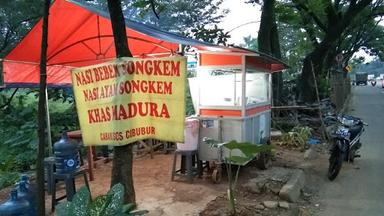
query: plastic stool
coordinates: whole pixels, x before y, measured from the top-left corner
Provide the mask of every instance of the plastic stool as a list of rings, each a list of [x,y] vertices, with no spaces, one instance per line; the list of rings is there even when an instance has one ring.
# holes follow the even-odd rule
[[[75,178],[80,175],[83,175],[84,180],[85,184],[89,191],[90,191],[89,185],[87,177],[87,170],[83,168],[81,168],[77,171],[72,173],[53,173],[51,190],[52,194],[52,203],[51,208],[52,206],[52,212],[53,212],[58,201],[63,200],[61,199],[67,198],[68,201],[72,201],[74,194],[76,193]],[[56,183],[60,181],[64,181],[66,193],[63,197],[56,198]]]
[[[189,183],[192,183],[195,176],[200,175],[200,167],[201,167],[200,163],[201,163],[198,157],[198,153],[197,150],[190,151],[186,151],[176,150],[174,153],[174,157],[172,171],[171,181],[174,181],[174,177],[177,176],[183,177],[187,179]],[[176,170],[177,155],[181,155],[181,162],[180,169]],[[196,167],[196,163],[197,161],[197,165]]]

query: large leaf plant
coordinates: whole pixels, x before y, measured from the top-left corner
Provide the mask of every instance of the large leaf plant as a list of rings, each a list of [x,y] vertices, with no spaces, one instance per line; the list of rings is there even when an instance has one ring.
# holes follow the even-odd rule
[[[124,189],[123,185],[119,183],[115,185],[110,189],[106,195],[101,195],[92,200],[89,190],[85,187],[82,187],[75,195],[71,202],[67,201],[61,203],[56,206],[58,216],[74,216],[72,215],[81,216],[136,216],[148,214],[148,210],[134,210],[135,206],[133,203],[128,204],[124,204],[123,201]]]

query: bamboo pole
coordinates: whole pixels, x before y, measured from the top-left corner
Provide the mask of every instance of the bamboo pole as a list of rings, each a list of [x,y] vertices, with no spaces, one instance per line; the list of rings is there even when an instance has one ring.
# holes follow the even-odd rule
[[[314,70],[313,62],[311,60],[311,68],[314,81],[316,96],[318,104],[318,111],[321,124],[322,138],[328,142],[328,137],[326,133],[325,126],[322,115],[322,113],[320,105],[320,101],[318,89],[317,81]]]

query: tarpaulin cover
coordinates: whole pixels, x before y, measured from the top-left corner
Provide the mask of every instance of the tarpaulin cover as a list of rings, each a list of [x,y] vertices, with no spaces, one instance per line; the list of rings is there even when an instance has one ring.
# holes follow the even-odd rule
[[[48,35],[47,68],[47,81],[49,86],[69,86],[71,82],[69,70],[74,67],[90,65],[107,61],[115,58],[115,51],[113,35],[109,14],[75,1],[55,0],[50,9]],[[251,53],[248,51],[229,47],[219,46],[188,38],[175,34],[161,30],[157,28],[125,19],[129,48],[134,57],[157,56],[168,56],[177,51],[179,44],[190,45],[200,50],[226,52]],[[37,86],[39,82],[39,67],[41,47],[42,19],[38,22],[16,47],[5,57],[3,62],[4,82],[6,87],[30,87]]]

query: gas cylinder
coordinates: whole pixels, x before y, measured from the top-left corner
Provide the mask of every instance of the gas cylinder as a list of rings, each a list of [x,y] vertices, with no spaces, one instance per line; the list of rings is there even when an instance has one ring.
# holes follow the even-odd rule
[[[74,172],[78,170],[80,166],[79,155],[79,148],[77,143],[73,140],[69,139],[66,132],[64,132],[60,140],[54,144],[54,152],[55,160],[56,172],[61,174],[70,173]]]
[[[1,204],[0,205],[0,215],[3,216],[27,216],[31,215],[30,208],[30,203],[25,199],[18,197],[18,193],[16,189],[11,190],[11,197],[5,202]]]

